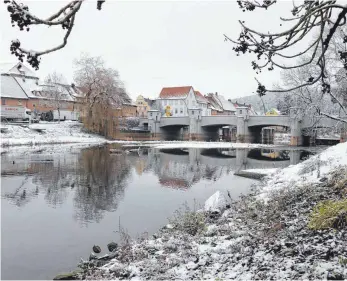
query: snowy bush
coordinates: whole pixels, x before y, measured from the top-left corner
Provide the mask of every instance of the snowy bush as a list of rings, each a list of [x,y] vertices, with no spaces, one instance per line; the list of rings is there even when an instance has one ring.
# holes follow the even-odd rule
[[[194,236],[203,232],[206,230],[205,217],[206,216],[202,213],[196,211],[194,207],[193,211],[187,204],[184,204],[181,208],[176,211],[175,212],[173,217],[169,219],[170,224],[174,226],[174,229],[187,233]]]
[[[127,117],[125,120],[125,124],[128,129],[136,127],[138,127],[140,123],[140,119],[137,117]]]
[[[321,202],[315,207],[311,215],[309,224],[309,228],[317,230],[324,229],[332,228],[339,229],[347,227],[347,199],[343,199],[345,200],[335,201],[329,200]]]

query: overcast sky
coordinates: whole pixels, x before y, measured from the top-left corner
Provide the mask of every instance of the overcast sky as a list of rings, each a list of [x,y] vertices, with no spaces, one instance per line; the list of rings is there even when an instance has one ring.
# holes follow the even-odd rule
[[[61,50],[43,57],[38,75],[43,78],[54,70],[63,74],[69,83],[73,81],[73,60],[83,52],[96,56],[102,56],[108,66],[118,70],[129,94],[133,98],[140,94],[149,97],[157,97],[162,87],[190,85],[203,93],[216,92],[223,94],[228,98],[233,98],[249,95],[256,90],[255,73],[250,66],[251,56],[237,56],[232,49],[233,45],[224,41],[223,32],[233,38],[237,38],[240,30],[238,19],[245,20],[248,25],[266,32],[277,23],[280,15],[289,16],[288,9],[291,5],[291,1],[282,2],[269,12],[242,12],[235,1],[116,1],[106,0],[101,11],[96,10],[96,1],[89,1],[83,5],[77,16],[75,25],[66,47]],[[15,57],[10,54],[9,49],[11,40],[18,38],[25,48],[39,50],[54,46],[62,41],[63,35],[61,28],[33,27],[30,32],[19,32],[17,27],[12,29],[6,6],[1,0],[0,21],[1,39],[0,62],[15,62]],[[24,1],[32,12],[43,18],[47,18],[67,1]],[[270,85],[278,80],[279,72],[263,74],[260,79]]]

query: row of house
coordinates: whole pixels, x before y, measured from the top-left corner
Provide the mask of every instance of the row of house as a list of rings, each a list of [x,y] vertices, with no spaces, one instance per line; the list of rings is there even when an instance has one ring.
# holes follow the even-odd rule
[[[202,116],[221,115],[235,115],[237,106],[248,106],[251,114],[256,114],[251,105],[241,104],[227,100],[224,96],[217,93],[209,93],[204,96],[200,92],[195,90],[192,86],[184,86],[182,87],[163,87],[158,98],[154,100],[146,99],[141,95],[137,97],[136,103],[138,116],[143,117],[147,117],[148,110],[153,110],[155,109],[161,111],[163,116],[168,117],[182,117],[188,115],[188,109],[198,109],[202,111]]]
[[[84,93],[83,88],[78,87],[73,84],[49,83],[43,83],[36,74],[22,63],[0,63],[1,85],[0,97],[2,106],[19,106],[27,108],[34,112],[40,113],[57,110],[59,108],[60,111],[81,112],[81,105],[83,101]],[[137,116],[137,108],[130,98],[125,94],[124,102],[120,108],[118,107],[114,109],[116,115],[125,117],[132,116]]]
[[[22,106],[39,113],[56,110],[58,107],[60,111],[80,112],[85,90],[72,84],[71,85],[58,83],[42,83],[37,75],[22,63],[10,64],[0,63],[1,81],[1,104],[8,106]],[[163,87],[157,99],[146,99],[142,95],[138,96],[135,103],[125,94],[123,105],[114,109],[117,116],[129,117],[132,116],[147,117],[147,112],[151,109],[155,109],[161,111],[163,116],[170,117],[180,117],[188,115],[188,109],[200,109],[202,116],[219,115],[234,115],[237,107],[242,105],[227,100],[224,96],[217,93],[210,93],[203,95],[191,86],[185,86],[181,87]],[[53,94],[59,90],[59,99]],[[251,111],[252,107],[248,105]]]

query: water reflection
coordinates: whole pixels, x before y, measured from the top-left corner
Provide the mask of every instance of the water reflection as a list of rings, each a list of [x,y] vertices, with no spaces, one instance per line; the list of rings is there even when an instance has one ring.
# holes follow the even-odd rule
[[[22,207],[42,194],[47,204],[53,207],[62,206],[69,196],[73,196],[74,218],[84,224],[94,221],[99,222],[103,217],[103,213],[115,211],[124,196],[125,190],[132,175],[133,170],[140,176],[149,172],[154,173],[162,187],[186,190],[201,180],[216,181],[224,175],[228,175],[243,169],[283,167],[296,163],[314,153],[295,150],[238,149],[167,149],[163,150],[153,149],[144,150],[139,154],[109,154],[109,147],[96,147],[79,150],[79,153],[68,153],[48,154],[43,151],[30,154],[25,157],[20,158],[9,155],[4,155],[1,160],[2,164],[1,172],[4,179],[11,178],[11,184],[5,184],[2,193],[2,197],[18,207]]]
[[[71,146],[68,150],[59,148],[29,150],[24,153],[15,153],[3,154],[1,158],[2,233],[2,279],[50,279],[59,273],[74,270],[81,257],[88,258],[91,246],[96,243],[106,250],[106,245],[111,241],[119,242],[119,237],[113,232],[119,228],[118,223],[121,217],[122,225],[133,237],[145,231],[152,233],[166,223],[168,218],[185,202],[194,204],[194,199],[200,205],[216,191],[229,192],[233,200],[248,192],[254,181],[233,175],[240,169],[275,167],[283,167],[299,161],[310,154],[289,150],[285,152],[258,151],[239,149],[195,149],[163,150],[153,149],[143,150],[139,153],[109,154],[109,147],[78,148]],[[15,251],[19,246],[21,251]]]

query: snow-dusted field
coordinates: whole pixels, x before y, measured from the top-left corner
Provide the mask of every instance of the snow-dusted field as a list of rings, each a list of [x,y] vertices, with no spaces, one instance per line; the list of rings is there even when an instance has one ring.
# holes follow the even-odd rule
[[[16,125],[6,125],[2,124],[1,127],[7,129],[5,133],[1,133],[1,146],[31,145],[46,144],[78,143],[101,143],[106,142],[106,139],[100,136],[82,132],[82,124],[74,121],[59,122],[61,123],[53,122],[44,122],[37,124],[32,124],[27,127],[23,127]],[[45,130],[41,133],[34,129],[40,129]]]

